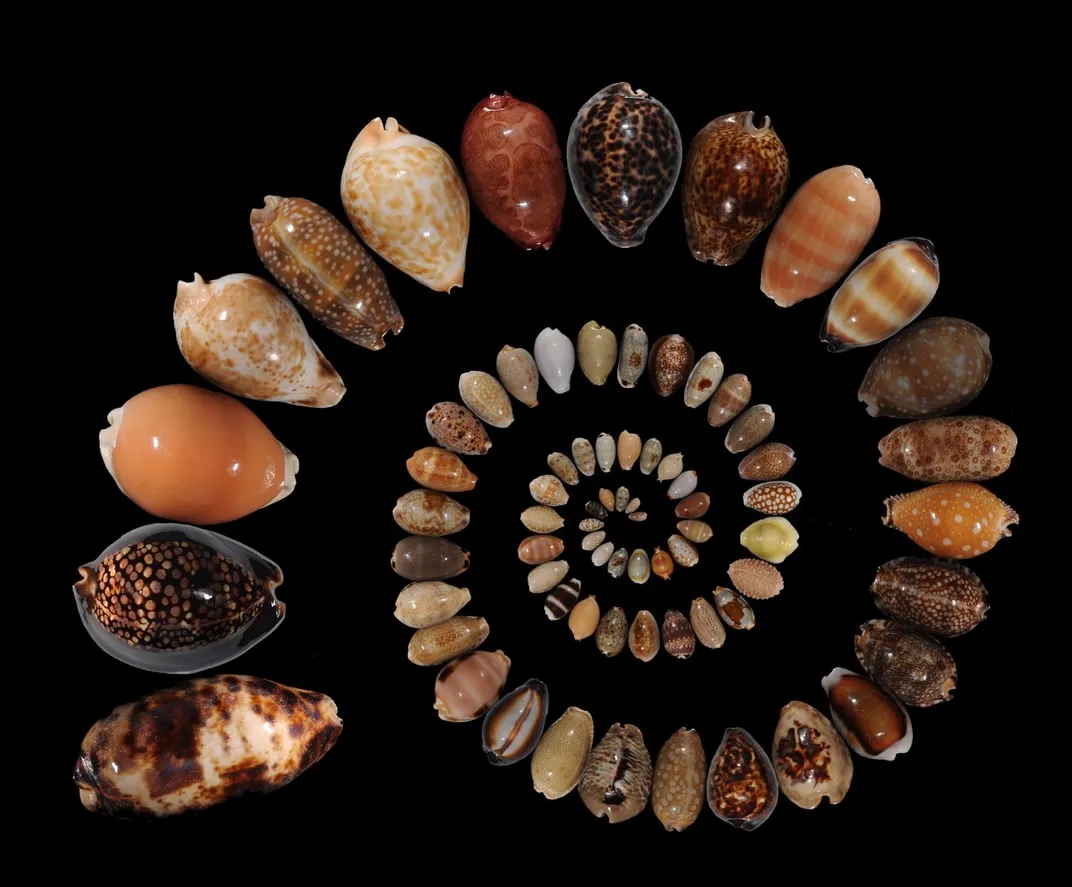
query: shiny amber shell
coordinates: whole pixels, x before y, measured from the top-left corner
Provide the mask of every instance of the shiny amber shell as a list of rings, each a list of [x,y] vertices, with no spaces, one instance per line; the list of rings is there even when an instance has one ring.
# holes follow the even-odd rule
[[[885,500],[887,511],[882,522],[901,531],[930,553],[959,560],[979,556],[988,550],[1002,538],[1011,535],[1010,525],[1018,524],[1019,518],[1015,511],[983,486],[967,482],[950,482],[932,485],[916,492],[891,497]]]
[[[442,448],[429,446],[418,449],[406,462],[407,471],[416,482],[430,489],[448,493],[457,493],[471,491],[476,485],[477,477],[465,464],[459,456]]]

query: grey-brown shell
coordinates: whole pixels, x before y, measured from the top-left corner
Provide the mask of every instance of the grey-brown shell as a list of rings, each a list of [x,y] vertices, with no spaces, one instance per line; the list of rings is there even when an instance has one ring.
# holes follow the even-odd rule
[[[794,465],[796,459],[794,451],[784,443],[768,442],[761,445],[743,458],[739,466],[739,474],[742,479],[767,482],[782,479]]]
[[[589,477],[594,474],[596,467],[596,458],[594,449],[590,441],[584,438],[577,438],[572,442],[571,450],[575,464],[580,473]]]
[[[756,404],[738,416],[731,426],[725,438],[725,446],[730,452],[735,454],[747,451],[762,442],[773,430],[775,422],[775,415],[773,409],[767,404]]]
[[[603,614],[596,631],[595,638],[597,648],[605,655],[609,657],[617,656],[624,648],[626,643],[628,624],[626,615],[622,607],[613,607]]]
[[[635,324],[630,324],[626,329],[623,335],[619,354],[617,376],[619,383],[623,388],[633,388],[646,367],[647,363],[649,344],[647,335],[643,328]]]
[[[603,738],[591,751],[580,782],[578,791],[587,808],[597,817],[606,816],[610,823],[622,822],[639,814],[647,806],[652,782],[652,762],[640,730],[632,725],[613,724]]]
[[[876,605],[885,614],[913,625],[931,634],[948,637],[960,635],[972,630],[984,619],[989,607],[988,594],[980,578],[965,566],[954,561],[905,557],[890,561],[880,566],[871,587]]]
[[[734,374],[724,378],[709,402],[707,417],[709,424],[713,427],[720,427],[734,420],[748,404],[751,398],[752,390],[751,382],[745,374]]]
[[[957,670],[953,658],[938,641],[899,623],[877,618],[862,625],[855,638],[856,655],[860,663],[876,682],[906,705],[925,707],[949,700],[956,685]]]
[[[547,458],[547,464],[555,475],[564,483],[570,485],[575,485],[579,483],[579,475],[578,470],[571,459],[563,453],[559,452],[553,452]]]
[[[681,612],[675,609],[671,609],[666,612],[662,628],[662,640],[663,646],[670,655],[679,659],[689,659],[694,652],[696,645],[696,637],[689,622]]]

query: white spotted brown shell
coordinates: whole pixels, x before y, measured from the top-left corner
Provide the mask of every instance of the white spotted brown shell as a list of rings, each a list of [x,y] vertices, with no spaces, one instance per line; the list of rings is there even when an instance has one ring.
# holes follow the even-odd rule
[[[681,832],[695,822],[703,808],[705,797],[705,784],[707,769],[706,756],[697,730],[682,728],[675,732],[662,747],[658,754],[654,772],[651,800],[653,811],[666,830]]]
[[[752,487],[743,494],[743,504],[748,507],[767,515],[784,515],[795,509],[802,499],[802,492],[796,484],[781,480],[762,483]]]

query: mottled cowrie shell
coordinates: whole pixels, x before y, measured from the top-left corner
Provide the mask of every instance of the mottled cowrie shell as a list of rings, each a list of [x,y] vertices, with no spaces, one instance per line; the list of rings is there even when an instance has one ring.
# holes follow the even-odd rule
[[[647,610],[640,610],[634,618],[629,631],[628,642],[630,650],[634,656],[643,662],[649,662],[657,656],[661,644],[659,626],[651,612]]]
[[[882,519],[883,524],[901,531],[931,554],[960,560],[980,556],[1004,538],[1012,535],[1009,526],[1019,524],[1019,517],[1013,509],[983,486],[966,482],[950,482],[933,485],[911,493],[889,497],[885,501],[887,512]]]
[[[749,630],[755,626],[755,617],[751,607],[745,599],[734,590],[719,586],[714,593],[715,605],[724,622],[730,627],[741,630]]]
[[[564,518],[550,506],[531,506],[522,512],[520,518],[523,525],[533,533],[545,534],[552,533],[563,527],[565,522]]]
[[[724,368],[723,361],[716,352],[712,351],[703,355],[697,362],[690,373],[684,389],[684,399],[687,407],[694,408],[701,406],[713,396],[722,379]]]
[[[577,468],[581,474],[589,477],[594,475],[596,467],[596,458],[594,449],[591,444],[587,439],[578,437],[574,439],[571,448],[572,455]]]
[[[557,329],[546,328],[537,336],[533,351],[537,367],[544,380],[554,393],[561,394],[570,391],[570,383],[575,364],[575,351],[571,340]]]
[[[718,387],[709,403],[707,418],[710,426],[715,427],[721,427],[735,419],[748,404],[751,398],[752,388],[750,381],[746,375],[740,374],[734,374],[725,378]]]
[[[621,578],[626,572],[629,555],[628,551],[624,548],[620,548],[615,550],[607,564],[608,573],[615,579]]]
[[[707,782],[708,803],[713,813],[721,820],[749,832],[762,825],[774,811],[779,797],[779,783],[773,767],[765,752],[745,729],[728,727],[718,749],[712,759]]]
[[[579,484],[579,474],[576,467],[570,458],[563,453],[559,452],[553,452],[547,458],[547,463],[556,477],[564,483],[571,486]]]
[[[600,530],[587,534],[582,540],[581,547],[583,551],[590,552],[596,550],[604,542],[606,535],[605,531]]]
[[[835,668],[820,682],[827,693],[832,722],[853,751],[867,758],[889,761],[911,748],[913,735],[910,717],[902,704],[875,683],[844,668]]]
[[[737,591],[752,599],[763,600],[777,596],[784,588],[784,580],[779,570],[772,564],[762,560],[745,558],[737,560],[730,564],[727,571],[730,579]]]
[[[535,501],[543,506],[555,507],[565,505],[569,499],[569,495],[561,481],[555,475],[541,475],[530,482],[529,487],[530,493]]]
[[[685,498],[694,492],[698,482],[698,474],[694,469],[680,474],[673,480],[668,489],[667,493],[667,497],[672,500],[677,500]]]
[[[645,584],[648,580],[651,574],[649,557],[644,549],[637,549],[632,552],[629,559],[627,571],[630,579],[636,584]]]
[[[481,371],[464,372],[459,378],[459,391],[464,404],[481,420],[495,427],[504,428],[512,424],[514,420],[512,407],[508,394],[501,384],[493,376]]]
[[[620,434],[617,443],[617,454],[620,467],[626,471],[631,470],[636,463],[642,451],[641,438],[636,434],[623,430]]]
[[[477,647],[486,640],[490,632],[488,624],[483,617],[456,615],[438,624],[417,630],[409,642],[408,651],[409,662],[424,666],[440,665]]]
[[[980,481],[1000,476],[1009,468],[1017,447],[1017,435],[1008,425],[989,417],[960,415],[920,420],[903,425],[888,434],[879,442],[880,464],[914,480],[929,482]]]
[[[616,492],[614,502],[616,511],[619,512],[624,513],[630,500],[629,489],[621,485]]]
[[[712,528],[706,523],[700,520],[691,519],[679,521],[676,526],[680,534],[689,541],[694,543],[701,544],[710,540],[713,534]]]
[[[419,488],[410,492],[399,498],[393,511],[393,516],[397,524],[408,532],[415,535],[432,536],[441,536],[456,533],[468,526],[470,518],[470,510],[443,493]]]
[[[596,630],[595,639],[597,647],[603,654],[609,657],[616,657],[625,648],[628,624],[624,610],[619,607],[613,607],[603,615]]]
[[[670,454],[662,458],[657,467],[657,480],[661,482],[676,479],[681,473],[683,469],[683,453],[678,453]]]
[[[785,481],[772,481],[756,485],[745,492],[743,496],[743,504],[748,507],[767,515],[783,515],[789,513],[798,505],[802,498],[802,493],[798,485]]]
[[[516,399],[530,408],[538,405],[539,372],[532,354],[524,348],[515,348],[506,344],[496,357],[496,372],[504,388]]]
[[[595,595],[590,595],[574,607],[569,618],[569,627],[576,642],[591,636],[596,631],[600,618],[600,609]]]
[[[585,533],[594,533],[594,532],[602,529],[605,525],[603,521],[592,518],[587,518],[579,521],[578,528]]]
[[[442,720],[450,722],[468,722],[486,713],[498,698],[506,682],[511,661],[500,649],[494,653],[483,651],[471,651],[454,660],[443,667],[436,678],[434,707]]]
[[[466,408],[453,402],[438,402],[426,413],[426,427],[432,437],[441,446],[453,452],[465,455],[482,455],[488,452],[492,444],[482,423]]]
[[[613,511],[615,507],[615,496],[613,492],[607,488],[600,488],[598,492],[599,500],[602,506],[608,510],[608,512]]]
[[[679,659],[689,659],[695,650],[696,639],[690,624],[681,612],[675,609],[670,609],[665,613],[662,629],[662,644],[665,650],[672,656]]]
[[[673,510],[676,517],[687,519],[700,518],[706,514],[710,506],[710,496],[703,492],[693,492],[679,501]]]
[[[616,454],[616,446],[613,436],[604,432],[597,437],[595,448],[596,460],[601,470],[605,473],[609,472],[613,467]]]
[[[574,608],[580,595],[581,583],[579,579],[573,578],[559,585],[548,594],[545,603],[544,612],[549,620],[556,621],[568,615]]]
[[[391,566],[396,573],[404,578],[416,581],[440,580],[451,578],[465,572],[469,566],[469,552],[454,543],[442,538],[413,536],[409,536],[397,543],[392,553]]]
[[[639,469],[642,474],[646,476],[650,475],[657,467],[662,458],[663,451],[661,442],[655,438],[649,438],[644,444],[641,453],[639,465]]]
[[[875,619],[863,624],[858,631],[854,641],[857,659],[872,678],[906,705],[925,707],[948,701],[956,685],[957,670],[953,658],[938,641],[907,626],[883,619]]]
[[[651,348],[649,359],[649,375],[655,392],[661,396],[670,396],[684,385],[694,365],[694,352],[691,344],[678,334],[669,334],[659,338]]]
[[[766,439],[774,428],[775,420],[775,413],[768,404],[758,404],[751,407],[738,417],[728,431],[725,440],[725,446],[731,453],[738,454],[752,448]]]
[[[496,765],[510,765],[525,759],[535,750],[542,736],[548,710],[549,696],[546,684],[538,679],[530,679],[500,699],[485,715],[482,728],[482,746],[490,762]]]
[[[537,565],[551,561],[558,557],[564,551],[564,542],[557,537],[549,535],[533,535],[524,539],[518,548],[518,557],[524,564]]]
[[[756,481],[768,481],[779,480],[789,472],[796,460],[794,450],[783,443],[771,442],[763,444],[743,458],[739,466],[739,474],[742,479]]]
[[[577,358],[583,374],[594,385],[603,386],[617,362],[617,340],[614,332],[593,320],[585,324],[578,334],[576,348]]]
[[[910,326],[888,342],[874,359],[859,389],[858,399],[866,404],[869,415],[915,418],[943,415],[963,408],[977,396],[987,381],[992,364],[989,335],[967,321],[945,317],[929,317]]]
[[[585,510],[591,517],[604,522],[609,516],[609,510],[599,501],[591,500],[585,504]]]
[[[668,548],[675,563],[684,567],[691,567],[697,565],[699,558],[698,553],[694,546],[683,537],[675,534],[669,537],[668,542]]]
[[[412,479],[427,488],[448,493],[457,493],[470,491],[476,486],[477,478],[464,463],[459,456],[441,448],[428,446],[419,449],[406,461],[406,468]]]
[[[853,271],[837,291],[828,308],[823,324],[821,338],[833,352],[875,344],[889,338],[917,318],[931,301],[939,285],[938,260],[931,242],[921,238],[908,238],[890,243],[873,253]]]
[[[905,557],[890,561],[879,567],[871,588],[876,606],[885,614],[913,625],[931,634],[948,637],[961,635],[973,629],[984,619],[990,606],[987,591],[978,576],[961,564],[950,561]]]
[[[655,767],[651,799],[653,811],[667,831],[683,831],[696,821],[703,807],[707,766],[706,756],[698,733],[691,729],[681,728],[670,737],[658,753]]]
[[[698,597],[692,601],[690,609],[690,623],[699,642],[704,646],[710,649],[718,649],[724,644],[726,637],[725,630],[714,607],[706,599]]]
[[[651,788],[652,764],[641,731],[633,725],[622,725],[615,723],[602,740],[592,749],[582,775],[578,790],[583,803],[597,818],[605,816],[610,823],[618,823],[629,819],[642,812],[647,805]]]
[[[816,808],[825,796],[833,806],[843,800],[850,786],[853,773],[853,763],[847,747],[831,722],[820,712],[806,703],[793,701],[782,708],[774,736],[771,757],[782,793],[797,806],[808,810]]]
[[[591,750],[594,736],[594,726],[592,717],[586,710],[570,706],[562,716],[546,729],[531,759],[531,771],[534,789],[550,800],[562,798],[569,794],[578,784]]]
[[[643,328],[635,324],[630,324],[624,332],[619,353],[617,375],[620,386],[627,389],[635,387],[637,381],[642,374],[647,364],[648,354],[648,337]]]
[[[415,629],[428,627],[447,620],[469,603],[471,596],[468,588],[459,588],[441,581],[424,581],[407,584],[397,597],[394,616],[405,625]]]
[[[591,558],[592,564],[597,567],[604,566],[610,559],[615,549],[613,542],[608,541],[601,544],[592,551]]]
[[[545,593],[563,581],[568,573],[569,566],[567,561],[554,561],[538,565],[529,572],[527,579],[529,593]]]
[[[642,522],[646,520],[648,516],[646,512],[640,511],[636,511],[628,514],[628,519],[635,522]]]
[[[740,539],[741,545],[758,557],[773,564],[781,563],[798,548],[799,534],[789,521],[783,517],[766,517],[748,526],[741,534]]]

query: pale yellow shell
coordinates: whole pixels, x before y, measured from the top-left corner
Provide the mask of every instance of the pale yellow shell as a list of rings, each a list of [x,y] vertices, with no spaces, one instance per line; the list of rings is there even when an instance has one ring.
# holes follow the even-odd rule
[[[514,420],[510,398],[503,386],[492,376],[482,370],[463,373],[459,378],[459,393],[466,406],[481,420],[496,427],[504,428],[509,426]]]
[[[782,562],[798,548],[799,533],[785,517],[767,517],[753,523],[742,532],[740,539],[741,544],[757,557],[775,565]]]
[[[704,598],[697,598],[692,601],[690,609],[690,623],[700,643],[707,648],[714,649],[720,648],[724,644],[726,637],[725,629],[714,606]]]
[[[551,800],[562,798],[570,793],[579,782],[593,744],[594,725],[591,715],[582,709],[570,706],[566,712],[545,731],[531,759],[531,773],[535,790]]]
[[[580,331],[577,338],[576,349],[577,360],[586,378],[595,385],[602,386],[617,363],[617,340],[613,331],[600,325],[595,321],[589,321]]]
[[[552,533],[564,526],[564,518],[550,507],[546,506],[531,506],[522,512],[520,518],[523,525],[533,533],[545,534]]]

